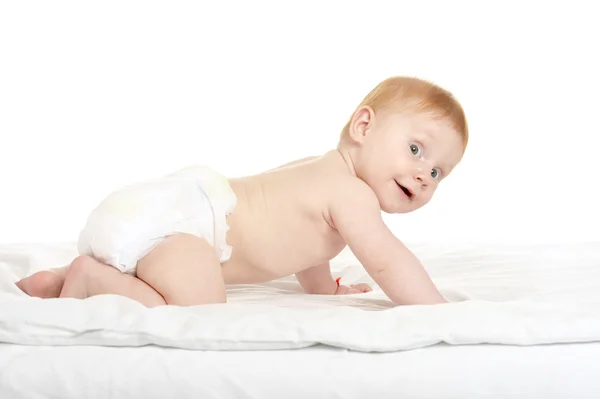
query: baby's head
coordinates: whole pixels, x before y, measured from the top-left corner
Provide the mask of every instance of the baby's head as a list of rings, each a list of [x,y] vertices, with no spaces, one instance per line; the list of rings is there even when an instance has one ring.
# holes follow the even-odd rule
[[[408,77],[392,77],[380,83],[368,94],[357,108],[344,128],[339,141],[338,149],[349,156],[357,176],[370,186],[378,198],[382,210],[387,213],[404,213],[413,211],[427,204],[431,199],[439,183],[448,176],[461,159],[468,143],[468,128],[464,111],[452,94],[438,86],[420,79]]]

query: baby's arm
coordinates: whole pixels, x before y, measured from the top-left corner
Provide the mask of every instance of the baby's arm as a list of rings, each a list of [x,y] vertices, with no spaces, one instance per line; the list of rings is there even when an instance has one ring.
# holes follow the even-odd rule
[[[383,221],[379,204],[377,198],[367,185],[361,182],[357,183],[353,182],[339,191],[331,206],[330,212],[334,225],[354,254],[369,274],[391,300],[398,305],[429,304],[435,304],[447,302],[438,291],[421,263],[409,249],[397,238],[391,232]]]
[[[368,284],[362,283],[348,286],[338,284],[331,274],[330,264],[328,262],[304,270],[296,274],[296,278],[306,293],[320,295],[342,295],[364,293],[372,290]]]
[[[331,273],[329,262],[321,265],[311,267],[296,274],[296,278],[306,293],[311,294],[315,294],[332,295],[336,292],[337,284]]]

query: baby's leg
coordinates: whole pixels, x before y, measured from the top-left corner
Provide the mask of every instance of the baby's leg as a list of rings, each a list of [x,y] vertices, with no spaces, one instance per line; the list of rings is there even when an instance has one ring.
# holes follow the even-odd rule
[[[225,290],[220,263],[213,248],[205,240],[186,234],[177,234],[167,238],[137,263],[137,278],[119,271],[111,266],[107,266],[88,257],[80,257],[83,261],[72,264],[60,296],[65,297],[86,298],[93,295],[108,294],[123,295],[138,301],[149,307],[167,304],[183,306],[222,302],[226,301]]]
[[[104,294],[114,294],[128,297],[137,301],[149,307],[165,305],[165,302],[161,295],[143,281],[129,274],[125,274],[113,267],[100,262],[86,255],[77,258],[73,261],[68,271],[62,290],[60,294],[60,298],[75,298],[84,299],[92,296]]]
[[[55,268],[47,270],[42,270],[20,280],[16,283],[17,287],[27,294],[33,297],[46,298],[56,298],[60,295],[69,267],[68,265],[60,268]]]
[[[205,240],[189,234],[177,234],[167,238],[145,257],[141,259],[137,266],[137,276],[158,291],[164,298],[168,305],[189,306],[213,303],[226,303],[226,294],[220,261],[214,248]]]

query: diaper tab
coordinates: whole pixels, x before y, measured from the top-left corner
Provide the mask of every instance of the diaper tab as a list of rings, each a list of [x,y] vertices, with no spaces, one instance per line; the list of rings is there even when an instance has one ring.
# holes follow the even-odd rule
[[[230,259],[232,252],[232,247],[226,242],[226,235],[230,227],[227,223],[227,216],[231,214],[237,204],[237,197],[231,187],[227,178],[210,167],[202,165],[197,165],[184,168],[175,173],[177,176],[188,176],[198,181],[201,188],[207,196],[213,211],[214,225],[214,246],[221,263]]]

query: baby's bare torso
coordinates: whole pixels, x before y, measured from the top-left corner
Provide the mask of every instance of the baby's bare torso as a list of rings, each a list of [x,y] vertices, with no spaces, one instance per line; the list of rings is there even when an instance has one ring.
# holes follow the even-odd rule
[[[322,157],[316,157],[254,176],[230,180],[231,186],[237,196],[238,202],[232,214],[227,218],[230,229],[227,235],[227,241],[233,248],[232,257],[222,265],[225,282],[229,284],[263,282],[291,275],[313,266],[328,262],[342,251],[346,244],[334,228],[328,212],[328,206],[332,192],[345,172],[331,158],[337,155],[329,154]]]

